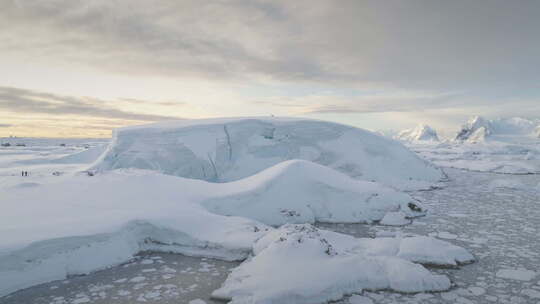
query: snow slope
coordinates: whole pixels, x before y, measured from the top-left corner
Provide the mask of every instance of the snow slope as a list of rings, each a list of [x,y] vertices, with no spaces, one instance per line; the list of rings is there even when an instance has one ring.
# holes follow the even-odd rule
[[[434,129],[427,125],[420,124],[414,128],[401,131],[395,138],[404,141],[412,142],[417,141],[431,141],[438,142],[439,140],[437,133]]]
[[[356,179],[371,180],[402,189],[425,188],[442,178],[442,172],[438,169],[419,158],[399,143],[367,131],[352,127],[328,122],[302,119],[268,118],[231,118],[222,119],[186,120],[124,128],[116,130],[112,143],[93,169],[104,171],[120,168],[134,168],[155,170],[166,174],[215,182],[226,182],[238,180],[252,175],[285,160],[296,159],[303,159],[336,169]]]
[[[356,180],[332,169],[311,162],[299,160],[293,160],[280,163],[255,175],[239,181],[213,186],[224,191],[211,191],[215,196],[202,203],[210,211],[218,214],[242,216],[260,221],[267,224],[275,226],[290,223],[338,222],[366,223],[381,220],[387,212],[398,211],[409,217],[423,215],[422,207],[407,194],[393,190],[376,183]]]

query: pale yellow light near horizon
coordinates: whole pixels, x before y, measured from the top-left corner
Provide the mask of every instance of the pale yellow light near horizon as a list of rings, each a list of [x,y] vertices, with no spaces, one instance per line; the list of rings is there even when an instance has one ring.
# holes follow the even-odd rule
[[[0,64],[3,68],[0,74],[0,85],[51,93],[59,95],[96,98],[105,101],[107,106],[127,112],[183,118],[198,118],[234,115],[246,108],[237,94],[235,85],[192,79],[187,79],[106,73],[89,68],[57,65],[44,65],[29,64],[18,58],[0,58]],[[20,113],[0,111],[0,124],[12,126],[0,128],[0,137],[10,136],[53,137],[109,137],[113,128],[128,125],[145,123],[145,121],[118,119],[107,119],[81,115],[43,114]],[[140,102],[129,102],[124,99],[142,100]]]
[[[38,61],[26,61],[13,55],[0,58],[0,85],[63,96],[96,98],[104,102],[104,107],[116,109],[132,113],[192,119],[228,116],[300,116],[328,120],[363,127],[374,125],[384,130],[385,122],[401,121],[413,125],[412,117],[421,121],[427,113],[411,113],[389,112],[364,114],[360,113],[311,113],[309,108],[317,108],[318,104],[339,104],[344,102],[343,97],[321,96],[303,96],[297,99],[286,96],[265,96],[265,92],[261,92],[261,97],[244,96],[241,91],[254,83],[227,81],[212,79],[171,77],[136,74],[132,75],[106,72],[97,68]],[[10,112],[0,110],[0,137],[16,136],[23,137],[110,137],[113,129],[124,126],[148,123],[153,121],[97,117],[58,113],[32,113]],[[288,102],[290,106],[277,106],[271,103],[284,104]],[[387,96],[395,98],[394,93],[389,92]]]

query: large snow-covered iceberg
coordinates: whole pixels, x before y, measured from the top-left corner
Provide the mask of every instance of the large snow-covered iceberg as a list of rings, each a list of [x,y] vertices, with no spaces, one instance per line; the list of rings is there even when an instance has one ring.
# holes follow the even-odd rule
[[[303,159],[336,169],[356,179],[371,180],[402,189],[426,187],[443,176],[441,171],[417,156],[399,143],[364,130],[339,124],[314,120],[285,118],[234,118],[229,119],[212,119],[179,121],[123,128],[116,130],[109,148],[92,169],[103,171],[120,168],[134,168],[155,170],[166,174],[215,182],[229,182],[250,176],[283,161],[293,159]]]
[[[439,140],[436,130],[427,125],[421,124],[414,128],[401,131],[396,137],[397,139],[410,142],[414,142],[418,141],[422,142],[427,141],[431,141],[438,142]]]

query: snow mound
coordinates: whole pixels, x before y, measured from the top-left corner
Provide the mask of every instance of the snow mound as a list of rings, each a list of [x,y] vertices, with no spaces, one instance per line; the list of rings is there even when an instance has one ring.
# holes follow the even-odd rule
[[[227,188],[218,186],[214,187],[225,190],[216,192],[215,197],[203,202],[204,206],[213,213],[246,217],[260,221],[266,224],[278,226],[287,223],[300,223],[331,222],[348,223],[371,222],[381,220],[387,212],[397,211],[404,216],[411,217],[423,215],[422,207],[407,194],[399,192],[376,183],[356,180],[332,169],[311,162],[299,160],[292,160],[278,164],[255,175],[242,180],[225,184]]]
[[[367,289],[372,290],[388,289],[401,292],[441,291],[449,289],[451,285],[450,281],[446,276],[433,274],[421,265],[414,263],[407,259],[422,259],[421,252],[427,251],[432,261],[441,256],[459,258],[444,252],[447,242],[437,243],[430,238],[422,239],[357,239],[351,236],[318,229],[308,224],[300,225],[287,224],[276,230],[271,231],[255,243],[253,250],[254,256],[233,270],[220,289],[213,292],[212,296],[217,299],[229,300],[233,303],[323,303],[340,299],[346,294],[357,293]],[[405,257],[399,257],[400,247],[403,247]],[[413,254],[406,256],[408,247]],[[422,246],[427,244],[428,239],[429,250]],[[456,263],[448,258],[449,262]],[[440,262],[446,261],[441,258]]]
[[[442,172],[417,156],[399,143],[367,131],[349,126],[315,120],[275,118],[231,118],[221,119],[189,120],[154,124],[117,129],[114,133],[113,140],[105,153],[93,167],[94,170],[103,171],[120,168],[136,168],[153,170],[172,175],[215,182],[224,182],[235,181],[252,175],[285,160],[296,159],[303,159],[336,169],[356,179],[375,181],[400,189],[425,188],[443,177]]]
[[[411,142],[418,141],[422,142],[423,141],[431,141],[438,142],[439,140],[437,133],[434,129],[427,125],[423,125],[421,124],[413,129],[409,129],[401,131],[396,137],[396,139]]]

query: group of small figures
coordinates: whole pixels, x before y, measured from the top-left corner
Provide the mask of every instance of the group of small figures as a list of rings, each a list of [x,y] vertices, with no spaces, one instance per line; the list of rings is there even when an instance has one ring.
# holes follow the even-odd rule
[[[21,177],[22,175],[23,177],[28,176],[28,171],[22,171],[21,173]]]

